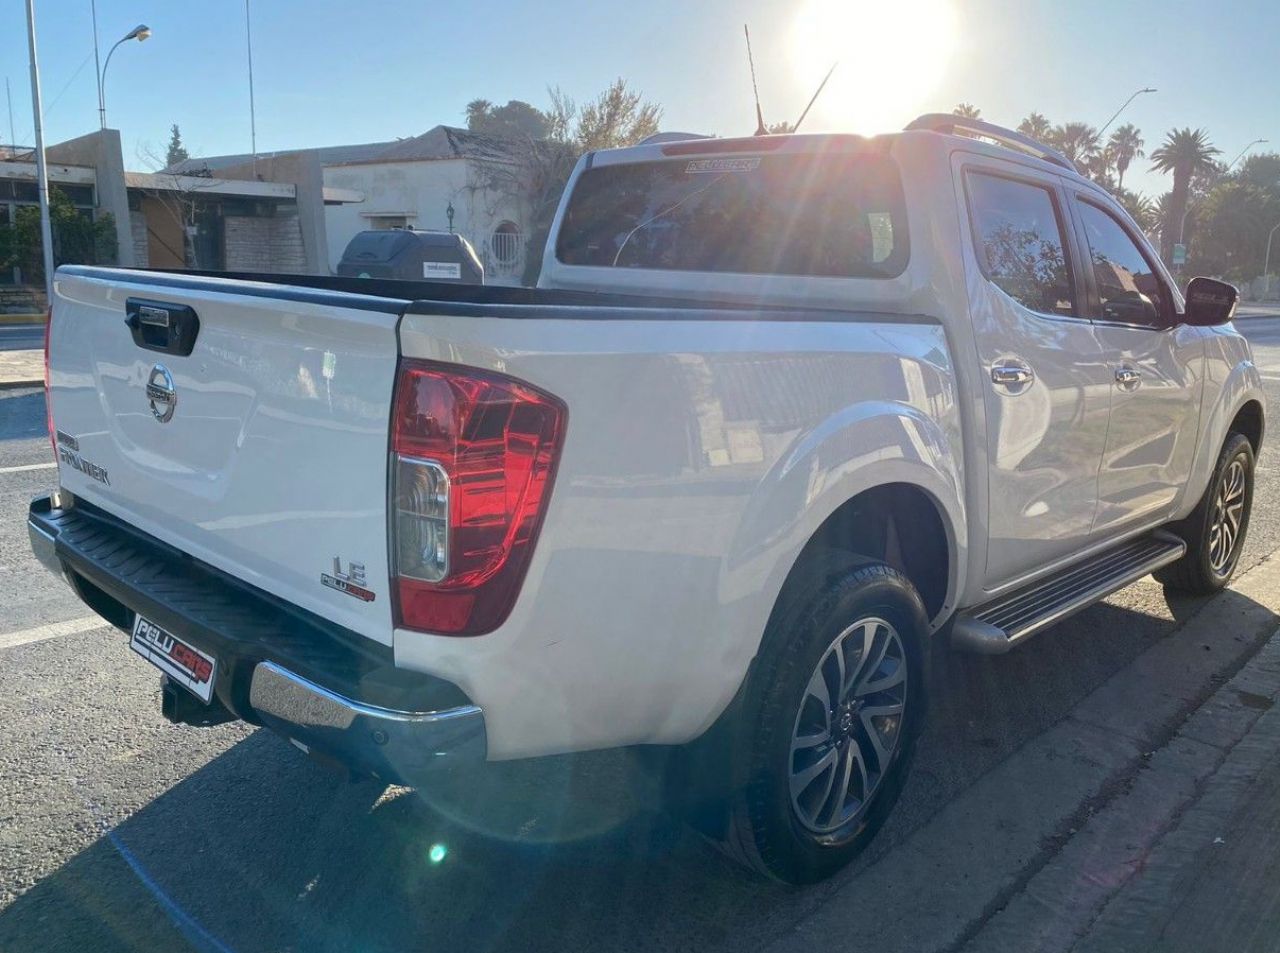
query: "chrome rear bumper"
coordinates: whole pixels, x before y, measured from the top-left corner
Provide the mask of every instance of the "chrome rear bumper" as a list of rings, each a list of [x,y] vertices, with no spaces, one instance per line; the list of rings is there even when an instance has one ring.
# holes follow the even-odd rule
[[[255,665],[248,702],[266,725],[310,752],[313,748],[363,772],[411,784],[427,775],[443,758],[483,760],[487,750],[483,714],[479,706],[469,705],[432,712],[408,712],[379,707],[339,695],[268,660]]]
[[[138,613],[216,660],[215,704],[209,705],[177,686],[170,719],[185,724],[214,724],[233,716],[268,726],[308,752],[393,783],[423,784],[429,771],[458,760],[485,761],[487,748],[484,714],[458,687],[430,675],[397,669],[391,649],[349,632],[181,555],[88,505],[54,495],[32,500],[27,527],[33,553],[42,564],[68,581],[83,600],[113,624],[128,632]]]

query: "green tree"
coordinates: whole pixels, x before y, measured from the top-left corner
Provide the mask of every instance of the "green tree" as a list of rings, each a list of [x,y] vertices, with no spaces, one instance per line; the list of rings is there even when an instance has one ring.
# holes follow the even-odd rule
[[[1106,147],[1111,154],[1118,175],[1117,186],[1123,189],[1123,179],[1126,171],[1134,158],[1144,158],[1143,148],[1144,143],[1139,130],[1131,124],[1123,124],[1111,134]]]
[[[109,212],[95,220],[74,206],[70,198],[58,187],[50,187],[50,214],[53,237],[55,264],[83,264],[112,265],[116,263],[118,249],[114,218]],[[19,206],[12,228],[0,229],[0,268],[21,267],[25,281],[35,284],[43,282],[44,272],[41,242],[40,210],[37,206]]]
[[[969,119],[981,119],[981,110],[972,104],[961,102],[952,111],[953,115]]]
[[[641,92],[628,90],[625,80],[619,78],[602,93],[582,107],[578,114],[573,136],[576,147],[582,152],[633,145],[658,132],[662,111],[661,106],[645,101]]]
[[[788,121],[784,120],[775,123],[769,124],[766,130],[771,134],[788,134],[795,131],[795,126]]]
[[[1053,127],[1046,117],[1036,112],[1032,112],[1017,126],[1017,131],[1034,139],[1046,142],[1051,138]]]
[[[1050,141],[1070,160],[1078,165],[1084,166],[1099,153],[1099,137],[1096,128],[1082,122],[1069,122],[1053,129]]]
[[[630,90],[621,77],[581,108],[558,87],[548,88],[549,105],[538,112],[545,125],[545,136],[530,135],[531,128],[519,137],[519,148],[496,150],[492,156],[480,157],[476,165],[479,186],[524,205],[530,230],[526,245],[524,283],[532,284],[541,268],[541,257],[560,196],[578,158],[585,152],[637,144],[658,131],[662,107],[646,100],[642,93]],[[474,116],[484,132],[483,123],[497,111],[487,100],[474,100],[465,107],[470,129]]]
[[[171,137],[167,147],[165,168],[171,168],[188,159],[189,154],[182,141],[178,124],[172,124],[171,129]]]
[[[473,132],[505,138],[538,140],[547,138],[551,131],[547,115],[527,102],[511,99],[505,106],[496,106],[487,100],[477,99],[468,103],[465,111],[468,129]]]
[[[1220,150],[1212,146],[1204,129],[1172,129],[1160,146],[1151,153],[1152,171],[1173,173],[1173,185],[1166,218],[1161,225],[1161,254],[1167,260],[1171,257],[1173,245],[1182,242],[1190,192],[1193,177],[1211,174],[1215,171],[1214,156],[1220,154]]]

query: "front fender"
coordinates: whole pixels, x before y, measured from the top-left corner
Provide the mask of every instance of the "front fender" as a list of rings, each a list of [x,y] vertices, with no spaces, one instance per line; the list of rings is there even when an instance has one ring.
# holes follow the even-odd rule
[[[1204,391],[1202,397],[1200,437],[1188,480],[1174,518],[1181,519],[1189,515],[1199,501],[1208,486],[1231,424],[1245,404],[1254,400],[1265,409],[1265,396],[1260,375],[1244,339],[1234,332],[1212,336],[1207,342]]]

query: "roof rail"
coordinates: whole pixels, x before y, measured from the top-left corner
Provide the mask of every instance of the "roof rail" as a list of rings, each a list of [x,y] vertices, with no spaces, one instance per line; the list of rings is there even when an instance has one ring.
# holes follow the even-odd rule
[[[1060,152],[1024,134],[984,121],[946,113],[931,113],[920,116],[905,127],[905,131],[922,130],[948,134],[954,134],[961,130],[993,141],[1008,148],[1045,160],[1074,172],[1078,172],[1074,163]]]

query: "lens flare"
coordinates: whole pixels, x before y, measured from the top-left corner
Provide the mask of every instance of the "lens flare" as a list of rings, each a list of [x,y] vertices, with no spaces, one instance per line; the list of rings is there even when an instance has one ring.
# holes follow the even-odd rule
[[[435,843],[429,849],[428,854],[428,858],[432,864],[440,864],[446,859],[448,852],[447,847],[441,843]]]
[[[940,84],[957,41],[958,23],[952,0],[896,0],[891,4],[876,0],[811,0],[799,10],[793,25],[791,50],[796,80],[806,103],[831,65],[838,60],[839,64],[801,131],[846,131],[866,134],[895,131],[919,114]]]

